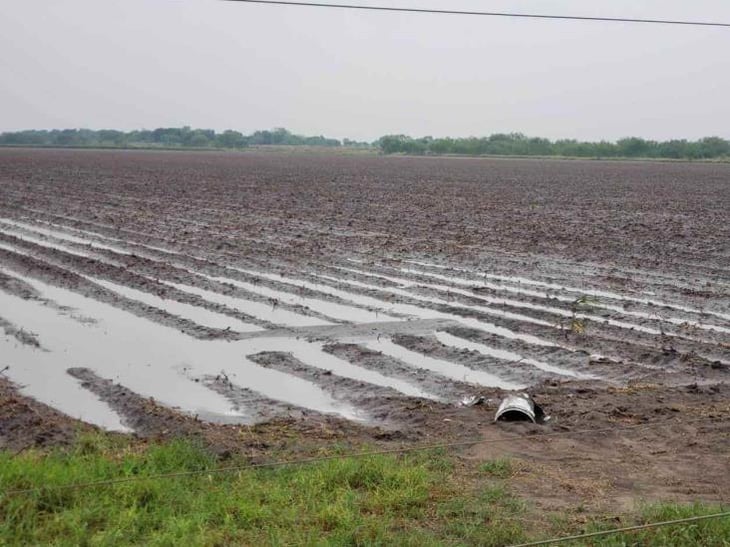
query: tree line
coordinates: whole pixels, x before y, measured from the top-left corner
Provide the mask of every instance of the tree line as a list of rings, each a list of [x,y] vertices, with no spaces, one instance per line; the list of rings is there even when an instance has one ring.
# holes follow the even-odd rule
[[[321,136],[304,136],[295,134],[283,128],[256,131],[249,135],[231,129],[220,132],[209,129],[195,129],[186,126],[177,128],[159,128],[152,130],[136,130],[127,132],[109,129],[99,130],[82,129],[34,130],[0,133],[0,146],[137,147],[168,147],[240,149],[250,146],[273,145],[341,147],[372,147],[385,154],[482,156],[489,155],[518,156],[550,156],[600,158],[655,158],[678,159],[707,159],[730,158],[730,141],[717,137],[707,137],[695,141],[685,140],[652,141],[636,137],[623,138],[615,142],[604,141],[590,142],[571,139],[551,140],[544,138],[526,136],[520,133],[500,133],[485,137],[452,138],[412,137],[405,135],[386,135],[372,143],[363,142],[347,139],[340,140]]]
[[[703,159],[730,158],[730,141],[717,137],[707,137],[695,141],[683,140],[656,141],[633,137],[621,139],[615,142],[604,141],[596,142],[587,142],[570,139],[565,139],[552,141],[545,138],[529,137],[519,133],[495,134],[488,137],[450,138],[435,138],[431,137],[415,138],[404,135],[388,135],[380,138],[377,142],[378,147],[384,154],[439,155],[450,154],[474,156],[488,155],[525,156],[551,156],[601,158],[638,158]]]
[[[234,149],[257,145],[301,145],[335,147],[342,146],[341,140],[319,136],[303,136],[294,134],[283,128],[257,131],[248,136],[238,131],[228,130],[220,132],[208,129],[193,129],[186,126],[178,128],[159,128],[152,130],[136,130],[127,132],[108,129],[101,130],[79,129],[45,130],[30,130],[14,132],[7,132],[0,134],[0,145],[31,146],[112,147],[178,147],[201,148],[223,148]]]

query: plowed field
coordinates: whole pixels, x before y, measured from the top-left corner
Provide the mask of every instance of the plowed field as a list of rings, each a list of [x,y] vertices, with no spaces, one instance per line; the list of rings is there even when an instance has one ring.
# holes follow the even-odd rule
[[[67,416],[111,430],[149,432],[163,412],[223,428],[285,419],[309,427],[313,422],[375,440],[441,440],[616,427],[656,422],[656,427],[631,433],[575,437],[571,446],[541,440],[513,442],[511,450],[538,458],[569,460],[576,449],[586,457],[573,465],[598,481],[597,459],[608,463],[610,477],[626,479],[612,488],[634,491],[640,482],[651,492],[691,497],[690,484],[705,498],[717,500],[728,474],[730,387],[730,164],[379,157],[339,154],[27,150],[0,150],[0,328],[0,367],[18,392]],[[496,403],[510,390],[529,390],[553,417],[547,425],[491,424]],[[0,438],[11,444],[24,428],[4,417]],[[458,401],[469,395],[485,395],[486,405],[463,408]],[[531,483],[535,495],[554,496],[554,482],[542,492]]]

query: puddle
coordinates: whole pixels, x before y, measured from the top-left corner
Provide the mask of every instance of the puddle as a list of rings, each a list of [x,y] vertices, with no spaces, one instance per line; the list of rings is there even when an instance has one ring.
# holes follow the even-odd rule
[[[459,364],[432,358],[410,350],[387,339],[382,339],[378,341],[371,341],[361,344],[371,350],[376,351],[397,359],[406,364],[413,367],[430,371],[445,377],[464,382],[510,390],[522,389],[527,386],[507,381],[489,373],[469,368]]]
[[[336,303],[277,290],[255,284],[222,277],[211,277],[209,278],[222,283],[229,283],[255,294],[259,294],[266,297],[275,299],[288,304],[305,306],[317,312],[337,320],[360,323],[379,322],[397,319],[393,317],[389,317],[378,312]],[[285,282],[285,278],[276,275],[230,267],[229,269],[276,281]],[[302,284],[292,283],[302,286]]]
[[[91,281],[130,298],[167,311],[175,315],[186,318],[205,326],[224,329],[229,327],[242,332],[262,331],[260,327],[192,305],[182,303],[169,299],[163,299],[155,295],[106,281],[87,277]],[[276,308],[258,302],[235,298],[185,285],[160,280],[160,282],[186,292],[200,296],[207,300],[232,307],[244,313],[282,326],[297,327],[328,325],[332,323],[319,319]],[[46,247],[55,249],[84,258],[93,258],[105,263],[114,263],[105,258],[102,260],[90,254],[80,252],[61,245],[56,245],[44,240],[40,240],[17,233],[17,237]],[[33,256],[26,250],[0,243],[0,248],[30,257]],[[233,302],[237,302],[237,306],[229,306]],[[237,323],[240,327],[232,327],[233,323]]]
[[[207,387],[226,397],[237,408],[245,408],[248,413],[248,423],[254,424],[279,418],[300,420],[315,413],[309,410],[286,403],[268,398],[255,391],[235,385],[219,374],[218,376],[206,376],[197,379]]]
[[[257,353],[251,346],[241,347],[240,342],[222,343],[228,346],[223,352],[221,347],[211,348],[207,351],[204,347],[197,347],[192,358],[179,358],[176,370],[190,378],[198,378],[216,376],[224,372],[233,385],[248,389],[260,394],[267,398],[328,414],[336,414],[352,421],[364,421],[366,417],[364,413],[345,402],[337,401],[316,385],[280,371],[260,366],[245,356]],[[251,409],[241,406],[241,411],[250,416],[256,413],[255,409]],[[202,344],[211,345],[207,341]],[[221,345],[214,342],[213,345]]]
[[[408,396],[435,399],[436,397],[407,382],[399,379],[386,376],[378,372],[360,366],[354,365],[322,350],[325,343],[311,342],[289,338],[261,338],[237,341],[236,343],[247,356],[264,352],[279,352],[290,353],[297,359],[307,365],[334,373],[339,376],[375,385],[394,389]]]
[[[88,397],[80,397],[65,369],[77,367],[88,368],[100,376],[119,383],[144,397],[152,397],[166,406],[207,417],[214,421],[230,421],[234,418],[245,419],[245,415],[233,410],[229,401],[207,388],[187,378],[180,373],[183,369],[190,375],[218,374],[224,369],[230,376],[235,374],[237,383],[271,398],[325,413],[335,413],[351,419],[358,419],[359,414],[355,409],[335,400],[316,386],[294,377],[261,367],[245,358],[255,346],[217,340],[203,341],[189,337],[172,328],[163,326],[78,294],[31,279],[23,279],[45,297],[96,319],[94,324],[83,326],[37,301],[28,301],[3,293],[3,315],[16,325],[37,334],[42,345],[51,351],[39,360],[37,352],[15,352],[12,360],[3,357],[11,366],[10,377],[26,385],[26,393],[73,416],[84,415],[84,419],[93,423],[108,422],[86,412]]]
[[[81,386],[77,380],[66,374],[65,369],[58,368],[58,358],[54,355],[30,346],[21,344],[5,336],[0,336],[0,352],[3,356],[1,361],[3,368],[7,363],[10,368],[3,374],[19,387],[19,392],[74,418],[90,423],[111,431],[130,432],[130,428],[124,425],[120,416],[105,403]],[[5,304],[4,293],[0,293],[0,303]],[[19,363],[33,363],[32,367],[19,365]],[[38,377],[38,369],[43,370],[42,377]]]
[[[325,284],[314,283],[304,280],[291,278],[278,275],[232,267],[230,269],[244,273],[303,288],[331,295],[367,308],[374,308],[382,311],[378,312],[375,317],[380,321],[401,321],[402,319],[382,312],[395,313],[399,313],[388,306],[388,303],[378,299],[338,289]]]
[[[206,275],[205,277],[224,283],[229,283],[253,293],[280,301],[290,305],[302,306],[337,320],[360,323],[388,321],[397,319],[383,314],[379,312],[336,303],[277,290],[233,279]],[[133,254],[117,247],[109,246],[77,237],[58,231],[45,229],[29,224],[0,219],[1,222],[41,234],[77,243],[128,255]],[[51,244],[44,240],[38,240],[18,233],[16,237],[22,237],[42,245],[85,257],[90,257],[70,248]],[[274,275],[235,268],[231,269],[279,281],[285,282]],[[140,244],[140,246],[175,255],[180,254],[174,251]],[[124,241],[116,238],[109,238],[95,234],[95,237]],[[330,324],[327,322],[319,322],[318,324]],[[148,256],[154,261],[156,257]]]
[[[84,276],[91,281],[130,298],[164,310],[202,325],[224,329],[229,327],[233,322],[241,326],[235,329],[247,332],[262,330],[260,327],[192,305],[182,303],[169,299],[163,299],[155,295],[106,281]],[[295,313],[258,302],[232,297],[186,285],[159,280],[159,282],[185,292],[197,295],[211,302],[225,305],[248,315],[283,326],[296,327],[331,325],[332,323],[317,318]],[[52,245],[44,241],[38,241],[39,245],[56,249],[85,258],[96,258],[91,255],[78,252],[59,245]],[[0,243],[0,248],[29,257],[34,256],[26,250]],[[99,260],[109,264],[106,260]]]
[[[86,279],[113,292],[128,298],[165,311],[173,315],[186,319],[203,326],[211,328],[224,330],[228,329],[239,332],[250,332],[263,331],[264,329],[256,325],[244,322],[229,316],[211,311],[204,308],[184,303],[171,299],[166,299],[154,294],[132,288],[105,280],[82,275]]]
[[[189,320],[203,326],[222,330],[229,329],[241,332],[251,332],[262,331],[262,327],[241,321],[235,318],[207,310],[203,308],[169,299],[165,299],[156,295],[121,285],[108,281],[84,275],[79,272],[80,276],[109,290],[128,298],[165,311],[169,313]],[[32,257],[26,250],[0,244],[0,248],[25,256]],[[53,246],[71,254],[77,254],[60,247]]]
[[[622,301],[634,302],[650,306],[668,308],[695,314],[715,316],[730,321],[730,314],[708,310],[704,310],[661,301],[633,297],[613,292],[595,289],[584,289],[545,282],[517,276],[491,274],[483,272],[473,272],[464,269],[409,259],[408,263],[420,266],[446,270],[467,272],[482,278],[495,280],[518,285],[518,287],[513,287],[483,283],[484,285],[494,289],[514,292],[542,298],[558,298],[564,301],[573,301],[574,298],[527,290],[523,285],[576,293]],[[5,219],[0,219],[3,223],[45,235],[84,245],[128,255],[133,254],[120,248],[106,245],[57,230],[51,230],[32,224]],[[180,254],[171,250],[103,235],[88,231],[45,222],[45,224],[100,239],[121,242],[169,254]],[[730,329],[716,325],[706,324],[673,317],[659,319],[680,326],[687,324],[691,327],[725,333],[730,333]],[[646,319],[657,319],[656,314],[634,312],[615,306],[601,303],[594,306]],[[439,276],[430,272],[412,270],[413,273],[440,278],[456,283],[458,278]],[[463,279],[464,284],[473,286],[479,282]],[[65,248],[55,247],[66,252],[75,252]],[[147,256],[151,259],[158,260],[153,256]],[[352,262],[359,263],[353,259],[348,259]]]
[[[469,273],[482,278],[496,280],[518,284],[522,284],[569,292],[621,301],[633,302],[656,307],[663,307],[700,315],[712,315],[730,321],[730,314],[695,308],[657,300],[638,298],[609,291],[594,289],[586,289],[543,282],[517,276],[508,276],[469,271],[464,269],[410,260],[406,262],[422,266]],[[544,293],[500,285],[485,285],[496,290],[504,290],[542,297]],[[438,274],[416,270],[412,271],[421,275],[437,276]],[[478,285],[479,281],[462,280],[473,286]],[[564,301],[571,301],[575,298],[563,297]],[[449,279],[455,279],[448,276],[438,276]],[[553,294],[548,297],[555,297]]]
[[[0,249],[25,256],[31,256],[24,250],[22,250],[14,246],[7,244],[3,242],[0,242]]]
[[[233,285],[249,292],[280,301],[290,305],[306,307],[316,312],[336,320],[360,323],[369,323],[385,321],[396,321],[400,319],[380,312],[309,297],[224,277],[209,276],[198,272],[191,272],[212,280]],[[296,327],[303,326],[327,325],[331,322],[290,313],[287,318],[285,313],[276,314],[285,319],[278,321],[266,318],[262,315],[272,315],[260,307],[257,313],[248,313],[244,307],[242,312],[277,324]],[[86,245],[92,243],[87,240],[50,230],[10,221],[4,222],[29,230],[35,230],[39,233]],[[229,269],[291,285],[308,288],[306,283],[262,272],[230,267]],[[376,301],[376,306],[372,306],[373,299],[361,299],[354,295],[341,291],[349,301],[363,306],[380,308],[381,303]],[[39,244],[88,258],[91,256],[60,245],[54,245],[44,240],[34,240]],[[96,247],[126,254],[131,254],[118,248],[94,243]],[[183,287],[171,283],[167,284],[192,293],[192,287]],[[196,294],[209,300],[211,296],[210,290],[207,297],[199,293]],[[248,301],[247,307],[254,308],[253,302]],[[162,250],[169,254],[179,254],[174,251]],[[304,321],[290,316],[306,317]],[[190,272],[183,263],[178,265]],[[336,296],[331,290],[326,292],[331,295]],[[18,237],[30,238],[18,233]],[[158,259],[154,257],[147,257],[154,261]]]
[[[1,218],[0,223],[33,232],[50,237],[90,247],[93,249],[99,249],[111,251],[119,254],[132,255],[133,253],[99,243],[95,241],[73,236],[67,233],[56,230],[50,230],[33,224],[29,224],[21,222],[13,221],[9,219]]]
[[[27,242],[35,244],[39,246],[60,251],[73,256],[88,259],[88,258],[97,259],[94,255],[87,253],[43,239],[36,238],[29,235],[11,230],[5,229],[1,231],[3,234],[12,236]],[[28,256],[32,256],[29,250],[16,247],[6,243],[2,245],[6,250],[10,250],[14,252]],[[111,264],[117,265],[120,263],[110,260],[105,261]]]
[[[290,305],[306,307],[316,312],[336,320],[361,323],[388,321],[397,319],[384,315],[379,312],[308,297],[223,277],[215,277],[197,273],[200,275],[224,283],[228,283],[244,289],[249,292],[277,300]],[[77,243],[128,255],[133,253],[115,247],[104,245],[57,231],[45,229],[32,225],[0,219],[1,222],[28,230],[32,230],[39,234],[57,238]],[[56,245],[44,240],[40,240],[16,232],[11,234],[38,244],[87,258],[92,256],[61,245]],[[285,323],[277,323],[289,326],[306,326],[332,324],[327,321],[319,320],[315,323],[302,323],[290,317]],[[149,248],[164,252],[168,254],[179,255],[175,251],[147,246]],[[262,277],[267,277],[267,273],[249,272]],[[275,275],[269,275],[271,279],[278,280]],[[155,257],[148,256],[152,260],[159,260]],[[181,266],[187,270],[185,264]],[[238,270],[248,273],[244,270]]]
[[[66,232],[72,232],[80,235],[88,239],[89,237],[93,239],[100,239],[109,241],[113,241],[164,253],[171,254],[178,254],[177,252],[166,248],[156,246],[129,240],[118,238],[89,231],[78,228],[66,226],[50,222],[43,221],[43,223]],[[109,226],[99,225],[103,227],[110,228]]]
[[[171,286],[181,291],[196,295],[212,303],[220,304],[245,314],[280,326],[291,327],[303,327],[327,325],[333,324],[320,318],[300,314],[268,304],[245,299],[199,288],[189,285],[160,280],[163,284]]]
[[[66,368],[59,364],[59,357],[53,352],[18,342],[14,337],[0,334],[0,368],[9,367],[3,374],[20,387],[20,392],[71,416],[113,431],[131,431],[122,422],[121,417],[107,405],[81,386],[79,382],[66,374]],[[50,326],[54,324],[44,313],[54,311],[37,301],[21,299],[10,295],[0,289],[0,307],[6,317],[12,317],[12,322],[33,333],[40,332],[38,321]],[[40,343],[47,345],[48,341]]]
[[[415,316],[421,319],[446,319],[459,322],[464,325],[479,330],[507,338],[520,340],[534,345],[550,347],[563,347],[557,344],[532,335],[517,333],[509,329],[479,320],[407,304],[391,303],[390,308],[395,312]],[[352,280],[342,279],[320,274],[311,274],[321,278],[366,289],[395,294],[401,294],[409,298],[433,304],[444,304],[454,307],[465,308],[448,301],[428,298],[412,294],[406,291],[373,285]]]
[[[416,285],[466,296],[493,304],[501,304],[543,312],[567,318],[573,317],[573,313],[568,310],[504,298],[491,298],[476,294],[471,291],[460,289],[446,285],[412,282]],[[589,320],[628,330],[633,330],[653,335],[663,334],[660,330],[637,324],[580,312],[575,314],[576,318]],[[619,307],[596,303],[591,303],[590,306],[620,312],[626,315],[630,315],[648,319],[670,321],[651,314],[636,312],[628,312]],[[505,317],[553,327],[560,328],[559,321],[549,322],[515,314],[504,314]],[[438,276],[453,282],[462,281],[455,278],[448,278],[444,276]],[[677,324],[684,324],[686,321],[676,319]],[[559,300],[568,301],[572,300],[551,296]],[[402,270],[411,273],[421,273],[411,270]],[[468,306],[478,310],[478,307]]]
[[[386,290],[391,293],[428,302],[472,310],[509,319],[537,324],[542,326],[557,327],[556,322],[550,322],[529,316],[488,307],[471,305],[433,297],[425,297],[412,291],[418,287],[423,287],[449,293],[469,296],[479,300],[498,305],[507,304],[511,302],[525,308],[539,309],[530,305],[525,305],[521,302],[477,296],[469,292],[445,285],[424,283],[397,277],[386,276],[349,268],[340,268],[361,275],[383,279],[399,284],[400,288],[386,287],[380,287],[381,290]]]
[[[625,315],[645,319],[665,322],[680,326],[687,326],[724,333],[730,333],[730,329],[715,325],[701,323],[674,317],[665,317],[657,313],[650,313],[627,310],[620,306],[612,305],[600,301],[591,303],[590,307],[610,310]],[[417,284],[442,290],[446,290],[494,303],[504,302],[505,304],[568,317],[572,316],[571,312],[563,309],[506,299],[492,299],[466,291],[443,285],[433,285],[402,279],[402,283]],[[628,322],[582,313],[578,313],[577,317],[605,323],[620,328],[638,331],[654,335],[663,334],[660,330]],[[574,302],[573,298],[557,295],[485,283],[480,285],[495,290],[502,290],[547,299],[551,298],[565,302]],[[475,287],[480,284],[476,281],[402,268],[401,272],[430,277],[463,286]],[[583,294],[591,295],[589,290]],[[384,278],[393,280],[402,278]],[[678,334],[674,336],[683,336]]]
[[[444,345],[478,352],[500,360],[512,362],[518,362],[530,365],[543,371],[561,375],[584,379],[595,379],[595,376],[581,374],[565,368],[555,366],[536,360],[524,357],[516,353],[510,351],[493,348],[483,344],[470,341],[463,338],[454,336],[448,333],[439,331],[435,333],[435,337]]]
[[[373,274],[359,270],[341,268],[348,271],[362,275],[374,277],[400,284],[399,288],[387,287],[378,287],[382,290],[427,302],[442,304],[465,309],[470,309],[478,312],[513,320],[527,322],[543,326],[558,327],[557,322],[550,322],[537,318],[490,307],[478,306],[432,297],[425,297],[412,291],[417,287],[423,287],[453,294],[465,295],[490,304],[503,305],[512,305],[525,308],[536,309],[536,307],[525,305],[521,302],[502,299],[479,296],[467,291],[445,285],[416,282],[401,278]]]

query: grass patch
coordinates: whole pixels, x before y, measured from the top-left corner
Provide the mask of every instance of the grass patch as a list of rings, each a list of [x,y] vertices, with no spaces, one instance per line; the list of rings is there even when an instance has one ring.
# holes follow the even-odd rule
[[[468,466],[443,451],[344,459],[299,466],[253,469],[227,473],[209,473],[221,464],[198,444],[181,441],[145,446],[101,435],[82,436],[73,449],[48,453],[28,451],[16,456],[0,451],[0,491],[30,488],[185,471],[201,471],[195,475],[159,480],[142,480],[109,486],[60,490],[47,489],[24,495],[0,495],[0,545],[33,544],[76,545],[216,545],[239,544],[262,545],[470,545],[499,546],[532,539],[528,505],[510,493],[509,480],[514,470],[509,460],[496,460]],[[730,545],[730,519],[726,519],[598,539],[595,545]],[[720,511],[718,507],[662,505],[646,507],[635,522],[652,522]],[[609,524],[588,524],[568,531],[560,519],[538,531],[541,537],[605,529]]]
[[[479,467],[479,471],[484,474],[497,478],[504,479],[509,478],[513,473],[512,461],[505,459],[496,459],[483,462]]]
[[[622,534],[609,535],[602,538],[597,538],[593,544],[610,547],[620,547],[628,545],[651,545],[671,547],[684,547],[690,545],[700,545],[704,547],[727,547],[730,543],[730,517],[667,526]],[[590,525],[585,532],[589,532],[649,523],[672,521],[696,516],[705,515],[730,511],[730,507],[715,506],[700,504],[658,504],[645,507],[636,521],[619,525]]]
[[[213,457],[200,447],[185,441],[139,448],[111,443],[105,436],[82,437],[73,451],[46,454],[30,451],[14,457],[7,453],[0,454],[0,480],[3,490],[11,490],[182,471],[204,471],[198,475],[158,480],[143,480],[110,486],[65,490],[49,490],[0,498],[0,544],[94,545],[98,544],[197,545],[247,544],[268,545],[375,545],[379,544],[436,545],[457,537],[472,543],[483,537],[505,538],[503,530],[484,531],[484,520],[505,510],[506,492],[486,491],[473,498],[455,478],[454,461],[442,452],[336,460],[316,464],[216,474],[204,472],[219,465]],[[502,540],[496,539],[483,544],[499,545]],[[509,537],[519,537],[519,532],[511,531]]]

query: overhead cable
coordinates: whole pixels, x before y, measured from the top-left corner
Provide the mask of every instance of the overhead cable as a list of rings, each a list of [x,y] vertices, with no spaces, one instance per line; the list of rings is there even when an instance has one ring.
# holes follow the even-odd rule
[[[665,19],[589,16],[501,12],[441,9],[380,6],[376,5],[330,3],[314,2],[304,2],[281,0],[223,0],[221,1],[278,6],[293,6],[319,8],[341,9],[371,11],[428,14],[475,16],[534,19],[560,20],[594,22],[651,24],[716,27],[730,28],[730,23],[707,21]]]

